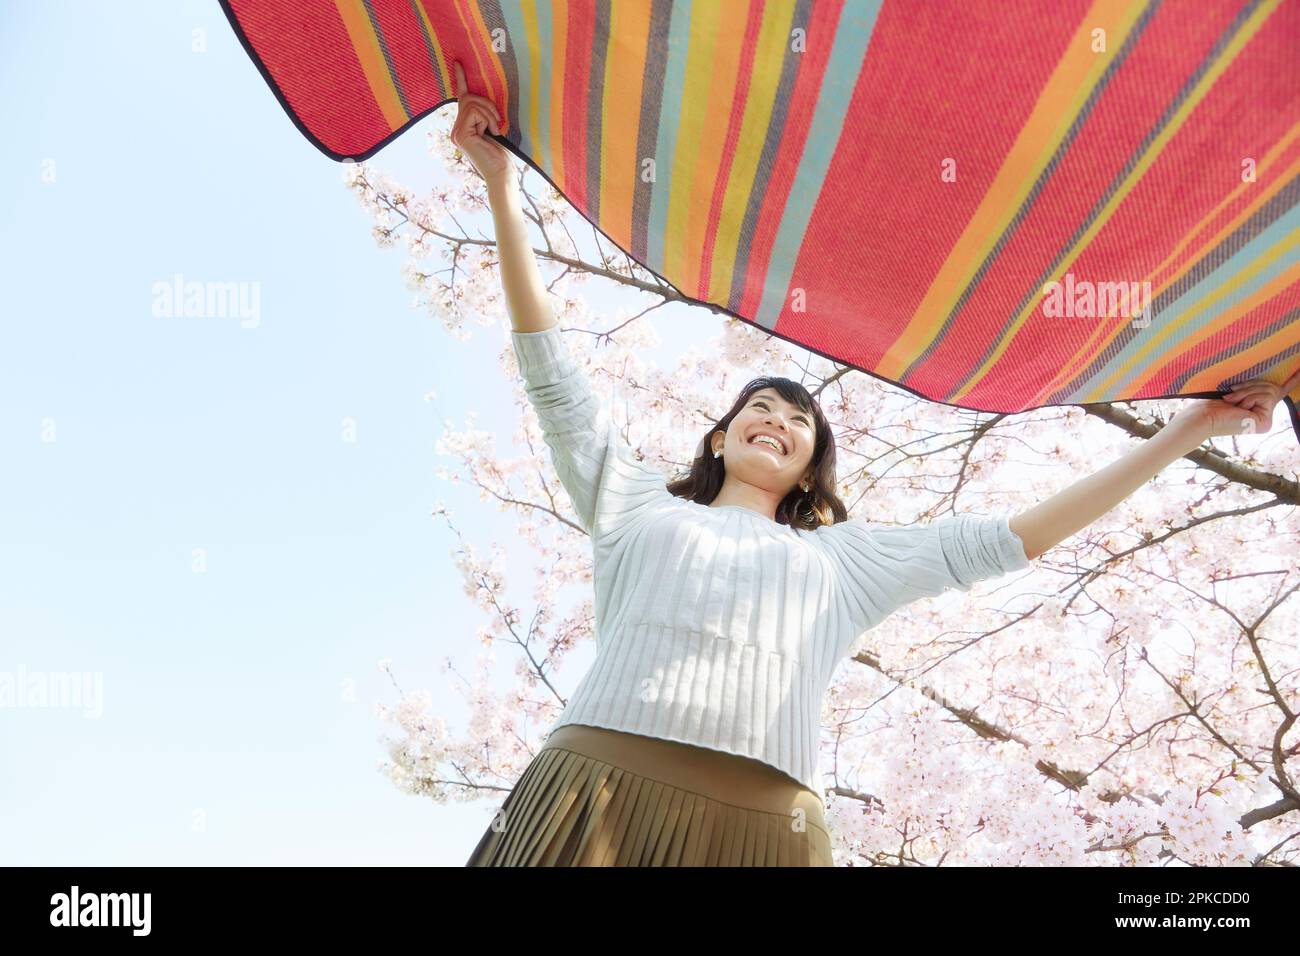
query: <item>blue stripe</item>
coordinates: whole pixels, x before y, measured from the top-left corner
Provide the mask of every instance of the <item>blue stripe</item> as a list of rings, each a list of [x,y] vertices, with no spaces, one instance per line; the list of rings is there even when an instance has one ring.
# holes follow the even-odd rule
[[[651,184],[651,199],[647,232],[646,266],[662,275],[665,264],[665,244],[672,183],[672,170],[676,162],[677,139],[686,93],[686,69],[692,14],[692,0],[678,0],[671,5],[671,19],[668,34],[668,53],[664,68],[664,83],[655,152],[655,182]]]
[[[821,84],[813,117],[788,198],[784,208],[764,280],[763,294],[754,318],[756,325],[772,330],[785,306],[791,278],[813,210],[824,185],[831,160],[838,145],[850,101],[858,82],[866,52],[883,0],[851,1],[843,4],[840,23],[834,31],[834,43]]]
[[[522,151],[534,157],[539,155],[536,145],[531,141],[528,126],[532,98],[536,95],[529,80],[532,69],[529,50],[525,41],[527,37],[520,0],[501,0],[500,5],[502,17],[506,24],[507,34],[506,42],[510,44],[515,59],[518,78],[517,88],[519,125],[517,144]],[[494,38],[489,34],[487,40],[490,48]]]

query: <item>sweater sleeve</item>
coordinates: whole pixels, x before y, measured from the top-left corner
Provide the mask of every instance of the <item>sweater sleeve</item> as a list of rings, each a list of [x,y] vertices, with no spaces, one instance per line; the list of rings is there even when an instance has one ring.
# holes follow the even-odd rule
[[[1031,566],[1022,539],[1010,529],[1008,514],[986,516],[963,514],[907,526],[889,526],[853,519],[820,529],[833,562],[842,598],[858,634],[874,626],[898,608],[921,598],[938,595],[949,588],[968,592],[976,582]]]
[[[569,495],[581,526],[594,540],[629,518],[639,507],[658,497],[668,496],[665,476],[651,465],[637,459],[593,389],[588,374],[569,351],[558,324],[537,332],[510,331],[527,397],[534,408],[558,478]]]

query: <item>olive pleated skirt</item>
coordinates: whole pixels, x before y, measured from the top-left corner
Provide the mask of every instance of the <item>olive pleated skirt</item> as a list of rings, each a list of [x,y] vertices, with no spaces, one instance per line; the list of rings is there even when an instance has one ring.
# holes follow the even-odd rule
[[[818,795],[782,772],[757,760],[669,740],[591,726],[568,724],[555,729],[515,785],[468,860],[466,866],[833,866],[830,838]]]

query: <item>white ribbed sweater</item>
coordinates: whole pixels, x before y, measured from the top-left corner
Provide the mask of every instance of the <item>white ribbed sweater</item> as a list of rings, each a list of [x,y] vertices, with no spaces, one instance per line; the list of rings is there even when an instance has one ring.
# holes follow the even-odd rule
[[[592,543],[597,656],[554,725],[584,724],[673,740],[749,757],[771,765],[825,798],[819,767],[821,705],[835,668],[859,635],[906,603],[1029,566],[1021,539],[1009,529],[1006,516],[959,515],[910,526],[885,526],[854,519],[809,531],[795,529],[741,506],[708,507],[668,493],[664,474],[637,460],[593,390],[586,371],[569,352],[558,325],[541,332],[511,332],[519,368],[557,472]]]

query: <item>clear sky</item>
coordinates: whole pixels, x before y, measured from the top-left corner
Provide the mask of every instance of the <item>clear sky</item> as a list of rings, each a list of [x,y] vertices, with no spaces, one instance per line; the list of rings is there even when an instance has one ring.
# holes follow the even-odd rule
[[[437,665],[445,656],[471,671],[482,617],[464,595],[450,556],[457,539],[428,513],[442,499],[482,545],[511,539],[504,515],[435,475],[444,417],[460,428],[471,410],[505,453],[515,421],[509,382],[492,379],[505,329],[485,329],[466,345],[452,343],[437,321],[414,309],[400,272],[405,250],[376,248],[367,215],[341,181],[342,168],[305,140],[280,107],[214,2],[95,3],[30,1],[0,5],[0,70],[5,147],[0,153],[0,246],[8,296],[0,355],[0,680],[91,674],[81,706],[38,706],[19,697],[0,709],[0,864],[73,865],[201,864],[462,864],[488,823],[496,801],[440,807],[401,793],[375,769],[384,755],[374,701],[397,702],[376,661],[390,657],[404,688],[431,690],[450,728],[463,726],[463,710]],[[259,296],[246,317],[157,315],[155,284],[185,281],[244,283]],[[420,189],[441,174],[423,150],[429,116],[371,160]],[[713,335],[719,320],[695,311],[693,327]],[[192,51],[193,30],[206,30],[206,52]],[[345,418],[355,423],[355,441],[345,441]]]

